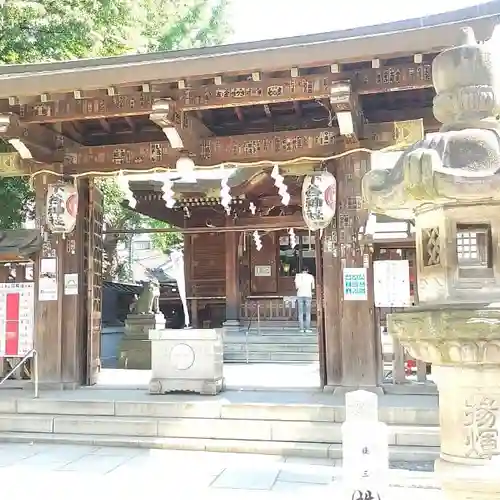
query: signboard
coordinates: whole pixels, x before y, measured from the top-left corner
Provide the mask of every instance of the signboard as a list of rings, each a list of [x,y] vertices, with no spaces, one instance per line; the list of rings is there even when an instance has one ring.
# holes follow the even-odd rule
[[[64,295],[78,295],[78,274],[76,273],[69,273],[64,275]]]
[[[343,268],[344,300],[357,301],[367,300],[368,296],[367,287],[367,268]]]
[[[373,265],[374,271],[374,298],[376,307],[406,307],[411,305],[409,260],[383,260],[381,261],[374,261]]]
[[[39,301],[56,301],[58,297],[57,268],[57,258],[43,258],[40,263],[40,271],[38,287],[38,297]]]
[[[0,357],[23,357],[33,348],[34,338],[34,283],[0,283]]]
[[[272,271],[271,266],[267,265],[259,265],[255,266],[254,271],[255,277],[271,277],[272,275]]]

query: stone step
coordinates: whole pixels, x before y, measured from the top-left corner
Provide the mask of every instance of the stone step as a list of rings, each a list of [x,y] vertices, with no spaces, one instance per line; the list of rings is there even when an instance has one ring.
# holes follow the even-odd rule
[[[248,354],[245,351],[241,352],[224,352],[224,362],[229,362],[242,363],[248,361],[254,363],[260,363],[307,363],[314,362],[319,360],[319,353],[315,352],[255,352],[249,351]]]
[[[313,422],[278,420],[203,418],[189,418],[175,417],[163,418],[147,416],[114,416],[43,414],[32,415],[8,414],[0,414],[0,432],[91,435],[118,436],[135,436],[139,438],[177,438],[285,442],[338,444],[342,442],[341,431],[341,424],[336,422]],[[439,428],[434,426],[418,426],[390,425],[389,430],[389,444],[396,446],[420,446],[439,447],[440,443]]]
[[[307,334],[285,335],[280,336],[278,335],[266,336],[255,334],[244,335],[236,334],[224,335],[224,344],[239,343],[244,343],[246,342],[254,344],[277,344],[281,345],[292,344],[317,344],[318,340],[316,335]]]
[[[290,402],[289,395],[276,393],[276,399],[288,398],[282,403],[231,401],[240,394],[229,390],[226,397],[215,400],[209,398],[174,401],[166,397],[158,397],[140,394],[144,398],[139,401],[99,399],[101,392],[90,388],[78,390],[78,398],[71,399],[70,393],[66,399],[47,396],[36,399],[21,397],[0,400],[0,415],[61,415],[154,418],[201,418],[209,420],[245,420],[315,422],[342,423],[345,419],[345,408],[343,404],[303,403]],[[379,410],[379,420],[391,426],[422,426],[426,428],[439,426],[439,414],[437,406],[430,403],[438,398],[428,396],[405,397],[406,406],[402,406],[399,400],[397,406],[380,405]],[[415,399],[415,405],[407,404]]]
[[[36,399],[14,397],[0,401],[0,441],[70,443],[97,445],[132,446],[196,450],[239,452],[340,458],[342,421],[345,417],[345,409],[341,405],[285,403],[234,402],[235,393],[228,392],[228,398],[172,401],[167,398],[155,399],[142,394],[135,396],[144,400],[128,401],[97,399],[93,389],[81,389],[78,400],[44,397]],[[380,419],[388,424],[392,460],[428,461],[437,458],[439,450],[438,409],[431,402],[426,405],[419,402],[414,408],[402,406],[381,406],[379,410]]]
[[[300,332],[299,327],[287,328],[275,328],[277,327],[269,328],[260,328],[260,329],[254,326],[249,329],[241,329],[240,335],[247,333],[252,335],[269,336],[271,335],[276,336],[305,336],[303,335],[312,336],[317,336],[317,332],[316,329],[312,329],[312,331],[307,333]]]
[[[292,344],[258,343],[247,343],[249,344],[241,343],[224,343],[224,353],[228,353],[232,352],[236,353],[249,351],[250,352],[279,352],[284,353],[291,352],[289,353],[304,352],[318,352],[318,344]]]
[[[323,458],[342,459],[342,450],[340,444],[263,441],[216,439],[166,438],[127,436],[115,436],[88,434],[84,435],[76,434],[53,434],[26,432],[0,432],[0,442],[13,443],[35,443],[65,444],[99,446],[133,447],[153,449],[171,449],[191,451],[200,451],[234,453],[250,453],[313,458]],[[426,462],[436,460],[439,456],[439,447],[413,446],[389,446],[390,460],[400,462]]]

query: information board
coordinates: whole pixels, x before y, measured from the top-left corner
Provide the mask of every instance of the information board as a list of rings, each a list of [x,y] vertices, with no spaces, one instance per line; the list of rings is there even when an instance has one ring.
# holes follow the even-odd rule
[[[0,357],[22,357],[26,354],[33,348],[34,338],[34,283],[12,283],[0,283]]]
[[[367,285],[367,268],[344,268],[343,271],[344,296],[344,300],[359,301],[367,300],[368,296]]]
[[[374,298],[376,307],[406,307],[411,305],[409,260],[384,260],[374,262]]]

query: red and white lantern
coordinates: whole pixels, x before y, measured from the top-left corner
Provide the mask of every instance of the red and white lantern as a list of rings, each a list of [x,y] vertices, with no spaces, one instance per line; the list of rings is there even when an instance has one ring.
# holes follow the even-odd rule
[[[304,220],[307,226],[311,231],[315,231],[325,229],[334,217],[336,208],[336,190],[337,186],[335,177],[329,171],[322,171],[305,177],[302,188],[302,211]]]
[[[58,234],[64,234],[72,232],[75,227],[78,213],[78,193],[76,185],[68,183],[57,183],[48,186],[46,201],[46,222],[47,228],[50,232]]]

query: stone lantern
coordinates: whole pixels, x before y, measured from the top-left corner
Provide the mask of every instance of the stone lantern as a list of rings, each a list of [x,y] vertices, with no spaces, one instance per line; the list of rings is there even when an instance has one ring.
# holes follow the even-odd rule
[[[431,134],[404,152],[392,169],[368,172],[363,180],[364,200],[371,211],[415,220],[417,255],[419,305],[391,315],[388,329],[415,358],[431,363],[439,392],[441,436],[441,455],[435,467],[448,498],[468,500],[500,498],[500,216],[500,44],[500,27],[496,27],[490,40],[478,44],[471,29],[463,29],[460,44],[439,54],[433,61],[434,115],[443,125],[438,133]]]

